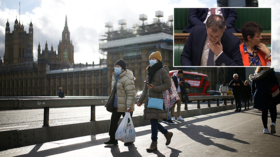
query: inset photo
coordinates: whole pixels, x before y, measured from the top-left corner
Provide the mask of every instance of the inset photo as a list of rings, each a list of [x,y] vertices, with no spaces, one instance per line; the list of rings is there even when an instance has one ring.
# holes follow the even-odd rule
[[[271,66],[272,59],[271,52],[271,8],[244,8],[174,8],[174,45],[173,50],[174,60],[173,65],[178,67],[199,66],[211,67],[216,66],[228,66],[232,67],[249,66]]]

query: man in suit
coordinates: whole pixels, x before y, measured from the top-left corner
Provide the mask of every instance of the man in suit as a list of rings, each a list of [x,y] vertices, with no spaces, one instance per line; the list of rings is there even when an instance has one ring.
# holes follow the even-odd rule
[[[208,18],[211,14],[220,15],[224,17],[226,22],[226,30],[231,33],[236,33],[237,31],[240,32],[240,30],[236,30],[233,26],[237,18],[236,8],[193,8],[193,9],[189,9],[189,15],[188,19],[189,25],[187,26],[183,29],[183,33],[190,33],[193,27],[196,26],[201,25],[205,25],[206,22]]]
[[[202,25],[201,26],[197,26],[193,28],[181,54],[181,65],[184,66],[243,66],[242,58],[239,47],[240,41],[237,37],[225,30],[226,28],[225,24],[225,20],[222,16],[218,15],[210,15],[206,23],[206,27]]]
[[[184,94],[187,94],[186,87],[187,89],[189,85],[190,87],[189,83],[185,82],[183,79],[183,72],[180,68],[180,70],[178,70],[177,75],[175,72],[174,75],[172,77],[173,80],[176,88],[177,90],[177,92],[180,98],[181,99],[176,102],[177,106],[177,120],[180,121],[184,121],[184,120],[181,116],[181,104],[183,99],[182,99]],[[175,120],[174,110],[175,106],[175,104],[174,104],[171,109],[171,114],[172,120]]]

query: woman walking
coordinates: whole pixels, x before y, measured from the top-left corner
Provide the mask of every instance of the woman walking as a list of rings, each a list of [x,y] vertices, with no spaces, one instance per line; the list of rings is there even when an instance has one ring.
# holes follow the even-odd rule
[[[254,108],[256,108],[262,111],[262,117],[263,127],[264,125],[263,133],[267,134],[269,131],[267,127],[268,115],[268,110],[270,111],[271,121],[272,121],[271,128],[271,133],[276,133],[275,129],[276,125],[277,111],[276,105],[279,103],[273,99],[277,99],[272,97],[271,90],[271,86],[272,86],[276,85],[279,90],[279,87],[278,80],[275,74],[274,69],[272,69],[268,67],[257,67],[255,74],[249,76],[249,79],[252,80],[252,90],[254,102]]]
[[[122,60],[118,60],[115,64],[114,70],[112,78],[112,82],[111,87],[112,87],[111,94],[109,95],[115,94],[114,104],[114,108],[112,112],[111,119],[110,128],[109,132],[110,140],[103,143],[106,144],[113,145],[117,145],[118,143],[116,139],[115,138],[115,134],[118,126],[118,122],[122,114],[123,118],[125,114],[125,112],[131,112],[131,116],[134,110],[134,106],[135,96],[136,94],[134,81],[135,79],[131,70],[126,69],[126,63]],[[131,144],[129,143],[125,143],[125,145]]]
[[[171,85],[171,80],[168,73],[166,69],[163,68],[163,63],[161,62],[162,58],[160,52],[156,51],[158,52],[154,52],[149,56],[150,64],[146,69],[148,73],[144,87],[143,93],[137,103],[137,106],[141,106],[141,105],[145,100],[145,105],[144,114],[143,118],[146,120],[150,120],[152,136],[151,135],[152,142],[149,148],[147,148],[147,151],[152,151],[157,150],[157,141],[158,129],[165,136],[166,140],[166,145],[169,145],[171,141],[173,134],[172,132],[168,132],[158,121],[158,119],[166,119],[167,117],[167,111],[156,109],[148,108],[148,97],[155,98],[163,99],[163,94],[162,92],[168,89],[170,89]]]
[[[245,110],[246,110],[246,106],[248,106],[247,109],[249,110],[249,100],[251,96],[251,87],[248,80],[245,80],[244,85],[244,92],[243,97],[245,106]]]

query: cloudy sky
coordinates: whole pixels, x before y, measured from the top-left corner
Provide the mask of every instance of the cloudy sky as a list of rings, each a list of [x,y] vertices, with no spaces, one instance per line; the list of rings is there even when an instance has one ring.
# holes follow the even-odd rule
[[[148,17],[148,23],[152,23],[153,18],[155,18],[155,11],[160,10],[164,11],[164,16],[162,20],[167,21],[169,15],[173,15],[173,7],[180,7],[184,8],[193,7],[217,7],[216,0],[143,0],[139,1],[127,0],[119,0],[115,1],[111,0],[104,0],[91,2],[87,0],[20,0],[21,8],[20,22],[24,24],[26,32],[27,31],[31,20],[34,28],[34,44],[33,46],[34,60],[37,61],[37,47],[39,42],[41,43],[41,47],[44,49],[47,40],[49,47],[53,45],[54,49],[57,50],[58,44],[62,37],[62,33],[65,22],[65,15],[67,15],[68,21],[68,26],[70,31],[75,53],[75,63],[86,63],[99,62],[99,57],[102,58],[99,51],[99,40],[106,30],[105,26],[105,22],[112,22],[115,29],[119,29],[118,20],[123,19],[127,20],[127,27],[131,28],[134,23],[141,23],[139,20],[139,14],[146,14]],[[7,20],[9,21],[12,32],[15,19],[19,17],[19,1],[13,0],[0,0],[0,55],[3,59],[4,52],[5,28]],[[280,55],[276,52],[280,47],[280,21],[280,16],[275,16],[280,14],[280,2],[277,0],[263,1],[265,0],[259,0],[259,7],[272,7],[273,35],[272,36],[273,61],[272,65],[280,71]]]

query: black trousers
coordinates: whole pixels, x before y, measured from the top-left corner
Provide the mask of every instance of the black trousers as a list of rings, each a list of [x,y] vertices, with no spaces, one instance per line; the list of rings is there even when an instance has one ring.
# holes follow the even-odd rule
[[[236,110],[240,109],[241,111],[241,95],[239,94],[238,94],[234,95],[234,96],[236,103]]]
[[[117,109],[115,108],[112,113],[111,118],[111,120],[109,132],[110,140],[115,140],[115,134],[117,130],[118,126],[118,122],[121,116],[123,117],[125,116],[125,112],[117,112]],[[133,113],[133,112],[129,112],[131,113],[131,118]]]
[[[277,109],[276,105],[272,105],[269,109],[263,109],[262,112],[262,120],[264,128],[267,128],[268,114],[268,110],[269,110],[271,118],[271,121],[275,123],[276,122],[277,114]]]

